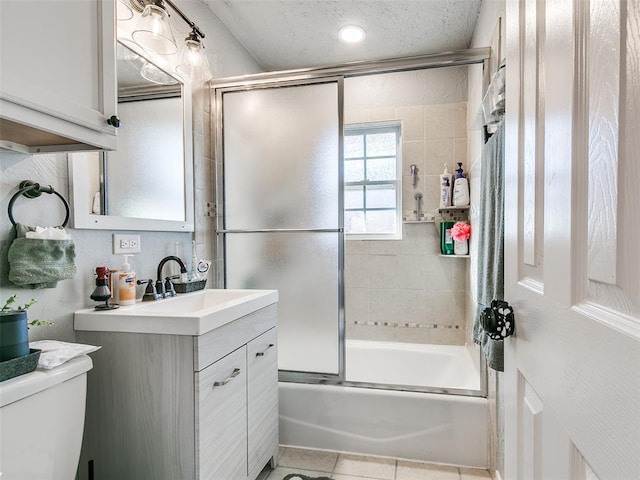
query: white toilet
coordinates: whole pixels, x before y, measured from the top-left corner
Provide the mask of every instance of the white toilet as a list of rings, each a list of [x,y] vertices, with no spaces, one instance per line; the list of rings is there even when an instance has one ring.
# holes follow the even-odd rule
[[[74,480],[76,473],[81,447],[85,415],[86,389],[86,372],[92,368],[92,360],[87,356],[81,356],[50,370],[38,370],[0,383],[0,480]]]

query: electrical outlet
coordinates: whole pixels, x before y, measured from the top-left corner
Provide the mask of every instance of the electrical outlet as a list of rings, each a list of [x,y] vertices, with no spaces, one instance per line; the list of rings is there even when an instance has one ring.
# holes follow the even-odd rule
[[[113,254],[132,254],[141,252],[140,243],[140,235],[129,235],[113,234]]]

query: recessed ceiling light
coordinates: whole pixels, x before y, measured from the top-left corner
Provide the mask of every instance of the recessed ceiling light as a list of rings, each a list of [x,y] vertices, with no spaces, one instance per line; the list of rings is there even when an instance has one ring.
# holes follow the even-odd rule
[[[343,27],[339,31],[339,37],[343,42],[353,43],[361,41],[365,38],[365,33],[364,29],[358,26],[354,25],[348,25]]]

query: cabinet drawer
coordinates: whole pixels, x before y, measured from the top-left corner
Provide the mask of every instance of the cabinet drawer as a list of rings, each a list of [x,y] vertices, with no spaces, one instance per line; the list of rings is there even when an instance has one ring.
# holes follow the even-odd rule
[[[244,345],[276,325],[276,315],[277,311],[276,304],[268,306],[195,338],[194,353],[194,365],[196,371],[202,370],[218,359]]]
[[[246,346],[243,346],[199,372],[195,372],[197,411],[196,428],[196,436],[198,443],[196,450],[198,480],[244,479],[246,475],[247,455],[246,438],[247,420],[246,413],[247,399]]]
[[[260,470],[274,453],[274,445],[278,446],[278,381],[277,358],[277,328],[273,328],[251,341],[247,346],[247,371],[248,405],[247,409],[248,427],[248,473],[251,474],[255,470]]]

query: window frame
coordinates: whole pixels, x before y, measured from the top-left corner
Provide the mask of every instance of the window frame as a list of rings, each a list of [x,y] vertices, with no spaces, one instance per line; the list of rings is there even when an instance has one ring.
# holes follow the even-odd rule
[[[365,146],[364,157],[357,157],[363,159],[365,180],[353,182],[343,181],[344,193],[350,187],[363,186],[363,208],[351,208],[343,207],[344,212],[351,211],[363,211],[366,216],[366,211],[385,211],[396,210],[396,227],[394,233],[348,233],[345,227],[345,240],[402,240],[402,126],[400,121],[386,121],[384,122],[367,122],[344,124],[344,137],[355,136],[353,132],[357,132],[357,135],[364,137]],[[368,159],[389,158],[389,156],[366,156],[366,135],[377,133],[387,133],[389,132],[396,133],[396,153],[395,157],[396,165],[394,180],[371,181],[366,179],[367,165]],[[378,186],[380,185],[392,185],[395,189],[396,196],[395,201],[395,208],[366,208],[366,186]],[[347,159],[345,155],[343,162],[346,171],[346,162],[356,158]]]

